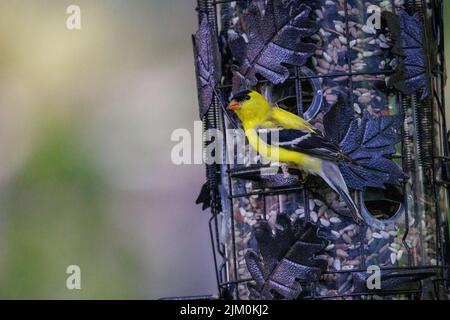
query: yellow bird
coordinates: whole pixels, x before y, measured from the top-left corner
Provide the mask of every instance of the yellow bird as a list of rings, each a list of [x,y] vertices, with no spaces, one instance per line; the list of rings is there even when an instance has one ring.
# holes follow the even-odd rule
[[[263,157],[272,162],[283,162],[309,174],[320,176],[327,184],[343,198],[351,212],[356,222],[364,221],[355,203],[350,195],[344,179],[337,164],[340,160],[354,162],[341,151],[339,147],[327,139],[309,123],[300,117],[278,107],[271,106],[267,100],[259,93],[255,91],[248,90],[235,94],[227,108],[233,110],[241,121],[250,145]],[[262,129],[273,131],[272,135],[261,134]]]

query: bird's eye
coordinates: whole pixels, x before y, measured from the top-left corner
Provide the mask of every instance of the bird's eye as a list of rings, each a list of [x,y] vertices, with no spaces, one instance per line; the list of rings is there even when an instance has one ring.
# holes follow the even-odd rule
[[[240,92],[235,95],[234,96],[232,99],[237,101],[240,102],[241,102],[252,99],[251,98],[250,93],[252,91],[248,90],[247,90]]]

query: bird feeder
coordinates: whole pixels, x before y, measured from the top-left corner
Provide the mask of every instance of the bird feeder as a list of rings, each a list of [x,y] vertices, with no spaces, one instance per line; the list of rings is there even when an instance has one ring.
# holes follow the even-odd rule
[[[358,164],[342,163],[339,167],[366,223],[360,224],[353,220],[344,201],[319,178],[264,161],[247,146],[244,153],[235,152],[236,141],[225,134],[218,158],[224,160],[230,157],[244,159],[206,164],[207,177],[199,201],[211,209],[210,227],[218,289],[222,298],[239,299],[448,299],[449,271],[448,188],[450,181],[448,145],[444,106],[445,71],[442,0],[274,0],[230,1],[198,0],[199,31],[193,36],[201,118],[206,131],[216,129],[225,132],[240,125],[225,108],[231,97],[243,89],[258,90],[271,103],[305,118]],[[209,135],[205,135],[205,147],[215,142]]]

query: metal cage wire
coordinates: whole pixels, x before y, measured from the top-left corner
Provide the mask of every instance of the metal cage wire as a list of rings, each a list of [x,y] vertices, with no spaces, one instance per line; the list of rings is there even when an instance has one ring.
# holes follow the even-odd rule
[[[407,95],[397,91],[393,98],[399,107],[398,112],[404,114],[411,113],[417,133],[414,137],[408,136],[403,129],[400,153],[395,155],[406,172],[419,172],[420,183],[433,200],[434,208],[422,208],[421,210],[432,210],[436,227],[434,234],[435,262],[428,265],[415,261],[414,253],[407,240],[410,232],[411,210],[415,210],[414,186],[402,183],[404,199],[399,209],[405,212],[402,216],[404,227],[403,233],[400,237],[407,254],[407,262],[405,266],[381,267],[386,271],[397,271],[399,275],[411,272],[420,272],[434,275],[427,290],[431,297],[441,297],[447,293],[449,283],[448,278],[449,236],[447,216],[444,210],[448,202],[448,194],[450,182],[448,139],[445,121],[444,100],[445,72],[442,15],[437,4],[434,8],[427,0],[406,1],[405,8],[408,13],[419,13],[424,30],[427,41],[437,41],[439,56],[435,64],[431,67],[430,98],[422,101],[417,94]],[[303,204],[305,221],[311,221],[310,201],[312,197],[308,184],[301,182],[295,185],[279,188],[266,188],[237,192],[235,185],[246,181],[246,177],[259,170],[262,166],[241,166],[212,164],[206,166],[207,179],[211,193],[211,216],[209,223],[217,284],[221,298],[242,299],[241,293],[245,285],[254,281],[249,277],[242,277],[238,271],[243,259],[238,253],[244,249],[237,247],[237,232],[234,203],[240,199],[257,196],[262,198],[262,219],[268,220],[267,202],[275,198],[281,204],[281,197],[296,195],[296,201]],[[355,102],[353,94],[356,76],[386,77],[392,74],[394,70],[361,71],[353,70],[350,56],[351,48],[348,40],[346,58],[348,70],[323,74],[305,73],[301,67],[293,67],[292,72],[284,85],[291,84],[295,89],[295,102],[297,114],[304,116],[308,111],[303,100],[303,87],[305,83],[319,79],[347,77],[348,92],[346,102],[353,106]],[[205,131],[212,129],[224,130],[230,126],[230,122],[223,110],[223,103],[229,98],[231,90],[230,78],[225,76],[217,87],[214,95],[213,102],[203,120]],[[326,299],[349,298],[369,299],[380,296],[390,297],[401,295],[410,299],[424,297],[423,281],[413,290],[408,289],[368,293],[355,291],[341,294],[319,294],[315,288],[319,283],[304,283],[309,289],[303,299]],[[223,48],[221,40],[229,22],[221,19],[221,10],[230,10],[229,4],[237,1],[227,0],[198,0],[199,23],[202,16],[206,14],[208,21],[214,28],[215,35]],[[351,270],[327,270],[323,275],[349,275],[360,272],[366,272],[367,253],[363,232],[359,232],[359,253],[361,260],[359,267]],[[343,0],[345,8],[344,24],[346,39],[350,38],[349,27],[348,0]],[[359,205],[364,206],[363,195],[358,193]],[[312,118],[318,114],[314,111],[305,118]],[[393,10],[396,10],[395,0],[391,0]],[[225,224],[230,226],[229,230],[222,230]],[[225,149],[228,144],[225,135],[224,143]],[[229,237],[230,241],[223,241],[224,236]],[[259,84],[267,83],[267,80],[260,80]],[[252,1],[243,0],[238,2],[248,3]]]

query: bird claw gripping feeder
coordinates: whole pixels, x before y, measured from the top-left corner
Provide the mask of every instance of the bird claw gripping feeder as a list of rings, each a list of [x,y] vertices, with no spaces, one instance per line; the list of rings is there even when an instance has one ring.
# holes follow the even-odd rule
[[[221,298],[239,299],[448,299],[449,274],[448,189],[450,181],[448,143],[444,112],[445,69],[443,47],[443,0],[268,0],[238,1],[198,0],[199,29],[193,37],[200,109],[205,131],[205,150],[216,140],[209,133],[209,129],[228,130],[238,128],[238,120],[224,108],[233,95],[245,89],[257,90],[272,104],[302,116],[354,161],[339,164],[339,168],[365,222],[357,223],[350,214],[345,202],[319,178],[281,165],[265,163],[248,145],[242,162],[214,162],[206,165],[207,179],[198,200],[211,209],[210,230],[218,286]],[[224,160],[231,154],[235,159],[241,156],[235,149],[237,142],[225,134],[214,158]]]

